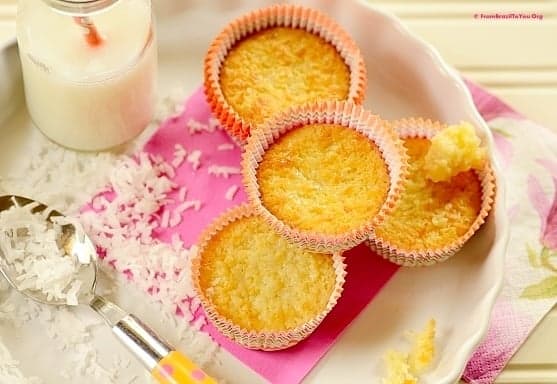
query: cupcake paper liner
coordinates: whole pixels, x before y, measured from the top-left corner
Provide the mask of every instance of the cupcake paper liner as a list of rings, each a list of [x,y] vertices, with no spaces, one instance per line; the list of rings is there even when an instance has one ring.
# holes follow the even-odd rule
[[[383,257],[398,265],[411,267],[432,265],[446,260],[458,252],[483,224],[488,216],[494,202],[496,190],[496,180],[492,169],[488,162],[483,170],[475,171],[480,181],[482,193],[480,211],[476,218],[466,233],[458,238],[452,243],[440,248],[423,250],[404,250],[399,248],[385,239],[379,237],[375,234],[371,236],[367,243],[369,247]],[[430,139],[447,126],[439,122],[421,119],[408,118],[395,121],[389,123],[394,130],[399,134],[401,138],[425,138]]]
[[[300,246],[318,252],[336,252],[349,249],[366,240],[375,226],[382,222],[387,215],[391,212],[400,196],[407,169],[407,158],[403,143],[393,130],[386,126],[381,119],[361,107],[349,102],[327,101],[299,107],[295,107],[277,115],[255,131],[249,139],[244,151],[242,161],[242,172],[248,198],[260,215],[280,234]],[[357,228],[347,232],[333,235],[296,229],[278,218],[265,207],[262,201],[257,175],[257,170],[265,152],[280,136],[293,129],[310,124],[337,124],[356,131],[373,141],[379,150],[387,166],[390,183],[386,199],[378,212],[374,215],[370,215],[369,221]]]
[[[230,133],[241,141],[245,140],[253,129],[254,125],[246,121],[228,104],[220,87],[220,73],[222,65],[228,53],[234,45],[249,35],[271,27],[289,27],[303,29],[320,37],[334,46],[343,58],[350,71],[350,86],[347,100],[359,105],[363,102],[367,80],[365,65],[359,49],[351,38],[339,25],[324,14],[316,10],[299,6],[282,4],[284,5],[275,5],[254,11],[243,16],[230,23],[216,38],[209,47],[204,64],[204,85],[207,100],[213,113]]]
[[[284,349],[293,346],[308,337],[319,325],[337,303],[342,294],[346,273],[346,267],[344,263],[344,257],[337,253],[332,253],[333,266],[335,270],[335,284],[326,306],[323,311],[307,322],[295,328],[279,331],[256,331],[243,328],[221,315],[205,294],[200,285],[200,270],[203,253],[210,239],[229,224],[239,219],[257,215],[256,211],[247,203],[230,209],[220,216],[207,227],[200,237],[197,252],[192,259],[192,281],[207,316],[216,328],[225,336],[243,346],[250,349],[267,350],[267,351]]]

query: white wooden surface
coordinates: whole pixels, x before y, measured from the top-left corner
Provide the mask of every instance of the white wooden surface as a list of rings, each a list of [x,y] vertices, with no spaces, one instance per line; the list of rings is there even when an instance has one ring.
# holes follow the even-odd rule
[[[468,77],[482,84],[528,117],[557,131],[557,0],[525,1],[485,1],[397,0],[393,1],[371,1],[377,6],[393,12],[402,18],[413,31],[435,46],[447,61]],[[557,309],[553,310],[519,351],[497,381],[498,384],[520,384],[557,383]],[[0,0],[0,43],[15,36],[15,0]],[[499,20],[474,18],[480,14],[509,13],[542,14],[543,20]]]

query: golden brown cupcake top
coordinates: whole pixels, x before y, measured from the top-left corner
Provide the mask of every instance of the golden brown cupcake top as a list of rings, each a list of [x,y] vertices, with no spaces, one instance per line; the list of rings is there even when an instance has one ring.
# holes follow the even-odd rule
[[[313,319],[325,310],[334,288],[336,280],[336,274],[331,255],[310,252],[291,244],[279,235],[259,216],[248,216],[231,222],[209,239],[202,251],[199,270],[199,285],[205,296],[214,307],[220,316],[245,329],[252,331],[279,331],[296,328]]]
[[[425,157],[431,145],[431,140],[423,138],[410,138],[404,140],[410,159],[408,180],[405,184],[401,198],[397,204],[395,209],[376,230],[376,235],[396,247],[403,250],[419,250],[436,249],[449,245],[466,233],[480,212],[482,195],[481,185],[477,174],[472,170],[459,173],[448,181],[437,183],[427,179],[424,167]]]
[[[227,103],[246,121],[255,125],[261,123],[275,114],[290,107],[320,100],[344,100],[348,98],[350,85],[350,71],[343,58],[334,46],[320,37],[305,30],[285,27],[273,27],[248,36],[235,45],[228,53],[221,68],[220,85]]]
[[[341,234],[356,229],[372,220],[385,202],[390,184],[387,167],[380,151],[373,141],[355,130],[338,125],[327,125],[315,124],[296,128],[287,132],[271,145],[264,154],[257,170],[257,178],[263,206],[271,213],[288,225],[299,230],[325,234]]]

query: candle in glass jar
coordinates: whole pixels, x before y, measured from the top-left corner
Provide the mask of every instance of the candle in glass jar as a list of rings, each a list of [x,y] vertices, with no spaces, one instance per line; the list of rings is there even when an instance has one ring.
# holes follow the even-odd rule
[[[62,12],[54,6],[64,0],[23,0],[18,11],[18,36],[28,110],[34,123],[45,135],[61,145],[80,150],[97,150],[109,148],[123,143],[138,135],[150,121],[153,111],[157,65],[157,59],[150,0],[129,0],[109,1],[107,7],[102,7],[103,0],[92,1],[100,6],[93,11],[83,14],[83,10]],[[92,22],[100,40],[92,44],[90,33],[81,21]]]

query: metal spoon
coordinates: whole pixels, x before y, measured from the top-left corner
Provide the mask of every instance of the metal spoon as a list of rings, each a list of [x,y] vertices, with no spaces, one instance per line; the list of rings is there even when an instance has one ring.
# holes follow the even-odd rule
[[[139,360],[151,373],[159,384],[216,384],[216,381],[207,375],[187,358],[159,337],[136,317],[128,313],[113,303],[95,293],[97,278],[97,257],[96,248],[80,226],[71,224],[62,225],[62,233],[60,239],[60,243],[66,254],[76,258],[78,262],[77,278],[83,282],[78,293],[78,304],[89,306],[104,318],[105,322],[110,326],[115,335]],[[8,263],[5,255],[0,248],[0,272],[12,286],[24,295],[40,303],[58,306],[68,305],[65,300],[56,299],[48,300],[45,294],[41,291],[18,288],[17,279],[17,274],[12,266]],[[32,203],[39,204],[31,210],[34,213],[48,212],[47,220],[63,215],[59,212],[54,210],[49,211],[47,206],[28,198],[12,195],[0,196],[0,212],[10,209],[13,205],[25,206]]]

